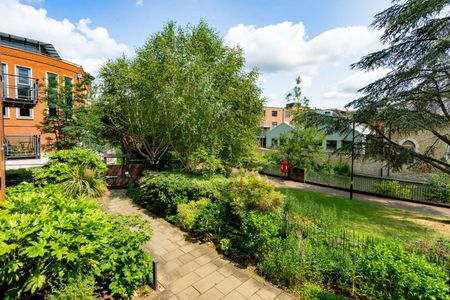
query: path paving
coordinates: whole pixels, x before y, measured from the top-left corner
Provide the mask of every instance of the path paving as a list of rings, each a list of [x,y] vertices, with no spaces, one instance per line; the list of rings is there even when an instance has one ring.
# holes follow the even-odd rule
[[[288,299],[293,300],[295,298],[269,283],[259,276],[231,262],[206,245],[199,242],[175,226],[141,208],[126,197],[124,191],[114,189],[109,196],[104,197],[101,201],[105,210],[109,212],[130,215],[140,215],[152,224],[154,233],[151,241],[144,245],[144,249],[150,253],[152,257],[159,260],[158,273],[159,291],[151,295],[149,299],[204,299],[208,300],[221,299],[233,300],[246,299]]]
[[[357,200],[365,201],[380,205],[388,206],[410,210],[432,215],[450,218],[450,208],[448,208],[430,205],[385,198],[364,194],[354,193],[354,199]],[[290,180],[285,180],[279,177],[267,176],[277,187],[291,188],[315,191],[327,194],[349,197],[349,192],[337,189],[319,186],[305,183],[297,182]]]

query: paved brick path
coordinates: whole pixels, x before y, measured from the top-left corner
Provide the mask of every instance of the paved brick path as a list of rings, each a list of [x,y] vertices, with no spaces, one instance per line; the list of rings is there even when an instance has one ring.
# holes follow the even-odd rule
[[[126,197],[124,191],[113,190],[111,194],[101,200],[105,210],[114,213],[140,215],[153,225],[154,234],[152,240],[148,244],[144,245],[144,249],[150,252],[153,257],[159,259],[158,273],[159,291],[149,298],[153,299],[204,299],[208,300],[221,299],[237,300],[242,299],[296,299],[269,283],[259,276],[236,265],[217,253],[214,249],[198,242],[175,226],[141,208]]]

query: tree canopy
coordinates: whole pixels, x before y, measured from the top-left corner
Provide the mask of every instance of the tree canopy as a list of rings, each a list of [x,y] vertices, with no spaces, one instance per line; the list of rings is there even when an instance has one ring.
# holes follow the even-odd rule
[[[384,30],[381,40],[386,48],[365,56],[351,67],[369,71],[381,68],[387,70],[387,75],[360,89],[363,96],[349,103],[347,107],[355,109],[348,120],[366,124],[373,130],[379,151],[368,151],[369,155],[381,155],[382,159],[389,161],[392,167],[397,169],[413,160],[424,163],[446,173],[450,173],[450,164],[442,157],[432,155],[437,144],[450,147],[450,61],[449,57],[450,33],[449,0],[410,0],[408,1],[394,1],[391,7],[376,15],[372,26],[378,30]],[[399,143],[398,137],[407,137],[418,133],[424,134],[434,141],[431,145],[419,152],[403,147]],[[339,129],[348,130],[348,122],[339,120],[331,130]]]
[[[169,156],[178,159],[184,167],[190,168],[194,159],[205,155],[219,159],[226,164],[239,165],[257,148],[256,137],[263,114],[263,102],[256,82],[258,75],[256,70],[246,71],[242,49],[225,47],[219,35],[204,22],[194,26],[181,27],[170,21],[161,31],[151,36],[145,44],[137,50],[135,58],[129,59],[124,57],[109,61],[100,71],[100,94],[98,104],[103,112],[102,119],[105,125],[106,135],[111,144],[119,145],[127,152],[137,152],[149,160],[155,163]]]

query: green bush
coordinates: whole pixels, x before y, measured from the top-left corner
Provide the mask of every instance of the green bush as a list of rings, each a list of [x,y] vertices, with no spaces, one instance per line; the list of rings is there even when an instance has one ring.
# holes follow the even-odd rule
[[[290,287],[300,282],[302,273],[301,258],[299,248],[299,241],[295,235],[289,235],[286,239],[282,240],[281,239],[276,243],[274,243],[274,247],[264,257],[257,265],[258,271],[272,282],[285,287]]]
[[[50,185],[44,188],[34,188],[32,184],[24,184],[8,189],[6,199],[0,212],[0,275],[0,298],[16,299],[47,294],[52,287],[60,287],[81,277],[94,281],[96,286],[106,291],[113,296],[127,298],[131,296],[138,287],[152,280],[152,264],[150,256],[141,249],[142,244],[150,240],[151,230],[148,224],[135,218],[109,215],[101,210],[98,203],[84,197],[74,198],[66,196],[59,185]]]
[[[356,260],[356,287],[359,294],[379,299],[449,299],[449,288],[447,284],[448,277],[442,269],[442,268],[429,262],[422,256],[406,252],[401,246],[394,244],[388,244],[380,243],[358,252],[358,256]]]
[[[181,226],[186,229],[191,230],[194,226],[197,219],[200,214],[211,202],[211,200],[206,198],[201,199],[196,201],[190,201],[186,203],[179,204],[177,209],[180,222]]]
[[[233,210],[233,213],[243,220],[249,211],[257,211],[267,213],[279,211],[283,204],[284,195],[275,190],[275,186],[266,178],[262,177],[256,173],[252,172],[239,172],[231,177],[230,180],[229,196]]]
[[[95,286],[91,283],[84,280],[78,279],[74,281],[64,285],[52,291],[52,292],[47,298],[47,300],[95,300],[100,297],[97,295]]]
[[[214,177],[201,177],[178,173],[163,172],[157,175],[145,172],[139,182],[141,195],[140,204],[157,214],[166,217],[177,214],[177,205],[186,203],[190,200],[197,200],[202,198],[219,199],[226,189],[228,182],[226,178],[218,176]]]
[[[33,169],[29,168],[19,168],[21,169],[17,169],[7,170],[5,172],[6,180],[6,184],[9,188],[9,186],[14,186],[23,182],[33,182]]]
[[[374,192],[377,193],[388,196],[406,198],[411,198],[412,194],[412,190],[413,186],[409,185],[402,185],[397,181],[384,181],[380,183],[375,183],[373,186]]]
[[[439,202],[443,203],[450,204],[450,175],[444,174],[437,174],[432,176],[427,185],[429,187],[426,196],[427,200],[435,202]]]
[[[34,175],[36,183],[39,185],[45,185],[64,182],[73,178],[73,169],[78,166],[83,166],[87,169],[92,170],[95,178],[104,180],[103,177],[107,169],[107,167],[98,156],[86,149],[75,148],[68,150],[62,150],[49,154],[49,161],[41,168],[37,169]]]
[[[350,176],[351,172],[350,170],[350,166],[346,163],[342,161],[341,161],[335,165],[334,168],[334,172],[337,174],[341,175]]]
[[[246,216],[243,221],[241,229],[242,235],[242,242],[240,248],[252,257],[261,258],[272,250],[276,245],[278,243],[281,232],[281,222],[278,216],[271,214],[264,214],[254,211],[250,211]]]
[[[200,211],[196,219],[196,221],[193,227],[194,231],[210,240],[220,240],[223,236],[229,232],[230,221],[228,212],[226,207],[222,201],[216,201],[218,202],[213,202]]]

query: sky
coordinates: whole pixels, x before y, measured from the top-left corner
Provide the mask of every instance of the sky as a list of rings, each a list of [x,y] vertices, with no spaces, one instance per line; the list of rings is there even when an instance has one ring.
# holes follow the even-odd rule
[[[309,99],[312,107],[323,108],[343,108],[345,104],[358,97],[357,90],[385,74],[386,70],[377,70],[367,73],[361,70],[351,70],[350,65],[365,55],[383,47],[379,40],[380,34],[369,27],[375,15],[390,6],[390,2],[386,0],[194,0],[84,0],[71,1],[51,0],[0,0],[0,9],[2,16],[0,31],[46,42],[52,43],[63,58],[82,65],[84,69],[95,76],[101,66],[109,59],[124,55],[132,57],[136,49],[142,45],[150,35],[161,30],[165,23],[172,20],[183,26],[204,20],[219,33],[227,46],[239,46],[243,49],[248,69],[257,68],[261,74],[258,83],[268,106],[286,106],[285,94],[294,86],[296,77],[301,76],[304,95]]]

